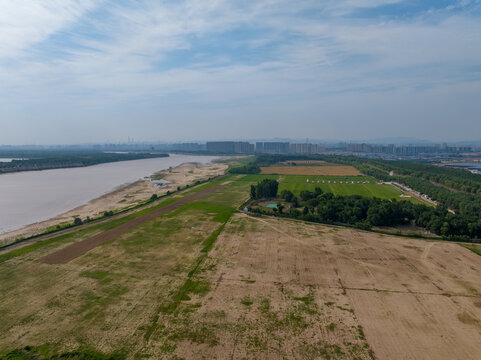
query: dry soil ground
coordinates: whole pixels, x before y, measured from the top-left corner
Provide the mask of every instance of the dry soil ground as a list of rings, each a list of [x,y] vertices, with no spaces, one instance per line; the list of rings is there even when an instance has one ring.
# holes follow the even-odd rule
[[[479,359],[481,346],[481,257],[455,243],[434,242],[374,234],[355,230],[308,224],[271,218],[258,218],[236,215],[219,238],[210,260],[217,270],[209,276],[213,287],[207,298],[193,300],[202,303],[190,322],[203,324],[218,342],[211,347],[185,341],[177,346],[176,354],[186,358],[195,358],[199,353],[207,358],[263,358],[270,359],[287,358],[306,359],[329,358],[350,359],[354,358],[399,359]]]
[[[88,228],[19,256],[0,263],[0,353],[23,346],[48,344],[55,349],[75,349],[85,344],[105,352],[124,350],[130,359],[331,359],[479,359],[481,344],[481,256],[455,243],[419,240],[277,218],[255,217],[240,213],[230,214],[248,195],[249,183],[231,179],[221,182],[225,186],[170,213],[151,220],[65,264],[51,265],[36,261],[67,245],[97,235],[100,229]]]

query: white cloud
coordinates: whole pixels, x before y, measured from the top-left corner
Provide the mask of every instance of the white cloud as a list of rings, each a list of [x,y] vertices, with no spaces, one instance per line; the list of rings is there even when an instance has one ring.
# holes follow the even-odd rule
[[[0,58],[11,58],[19,55],[28,48],[45,40],[51,35],[68,27],[75,21],[100,2],[91,0],[45,0],[41,1],[35,0],[0,0]]]
[[[102,3],[98,1],[0,1],[0,6],[6,9],[0,16],[0,100],[3,105],[3,116],[12,116],[5,109],[15,107],[28,109],[81,109],[85,111],[109,113],[118,106],[130,103],[152,106],[158,102],[175,111],[184,111],[183,107],[227,109],[233,107],[255,107],[265,113],[265,104],[286,108],[290,103],[293,110],[301,103],[306,108],[316,109],[321,99],[333,99],[340,104],[342,100],[354,102],[353,96],[369,97],[373,94],[414,94],[420,87],[452,89],[469,83],[469,68],[481,63],[481,38],[479,34],[479,19],[462,13],[436,15],[435,21],[425,14],[406,20],[379,20],[344,17],[356,9],[400,2],[396,0],[291,1],[281,0],[234,2],[218,0],[170,2]],[[58,48],[64,56],[52,57],[42,51],[43,46],[56,47],[48,42],[51,35],[67,33],[67,43]],[[162,66],[175,51],[184,51],[182,64],[169,63],[168,67]],[[74,24],[82,25],[89,31],[74,33]],[[216,47],[216,51],[197,49],[200,44]],[[218,37],[233,30],[238,30],[237,36]],[[89,11],[95,8],[100,15],[90,18]],[[1,58],[14,59],[14,65],[1,62]],[[236,56],[242,50],[247,56]]]

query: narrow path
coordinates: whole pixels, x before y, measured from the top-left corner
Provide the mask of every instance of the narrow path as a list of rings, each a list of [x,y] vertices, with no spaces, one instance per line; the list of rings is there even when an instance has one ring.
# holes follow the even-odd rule
[[[40,235],[27,240],[17,241],[7,245],[1,247],[0,255],[6,254],[15,250],[31,245],[35,243],[64,235],[77,231],[92,227],[115,219],[119,219],[132,214],[133,213],[140,210],[145,209],[145,207],[141,209],[136,208],[136,209],[129,210],[124,213],[114,215],[114,217],[107,218],[89,223],[86,223],[80,226],[76,226],[66,229],[54,232],[50,234]]]
[[[103,243],[110,241],[131,230],[141,225],[162,215],[167,214],[188,203],[198,199],[223,187],[225,185],[216,185],[209,188],[184,197],[173,203],[172,203],[127,222],[107,231],[76,243],[70,245],[66,247],[39,259],[39,261],[48,264],[64,264],[86,253],[90,250]]]
[[[435,244],[434,242],[427,245],[426,246],[421,256],[422,261],[425,262],[427,261],[428,256],[429,252],[434,245]]]

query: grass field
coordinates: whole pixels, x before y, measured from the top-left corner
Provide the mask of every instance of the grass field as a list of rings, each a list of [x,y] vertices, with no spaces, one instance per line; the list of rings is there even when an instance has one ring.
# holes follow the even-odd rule
[[[296,192],[303,186],[321,186],[317,183],[307,185],[305,176],[240,175],[227,177],[188,192],[192,193],[221,183],[223,187],[128,231],[65,264],[49,265],[37,261],[44,256],[165,205],[157,204],[151,209],[45,241],[0,259],[0,359],[14,349],[32,346],[13,359],[43,359],[35,355],[88,349],[116,355],[115,359],[244,359],[476,359],[481,345],[481,287],[479,280],[481,257],[458,244],[410,239],[280,218],[252,217],[236,210],[248,198],[250,184],[267,177],[279,178],[281,185],[292,186]],[[339,177],[321,177],[325,181],[334,181],[343,189],[351,185],[378,186],[370,177],[341,178],[351,184],[338,184]],[[355,179],[370,184],[352,184]],[[168,204],[180,198],[171,197]]]
[[[248,191],[248,184],[231,182],[236,177],[229,177],[213,183],[227,184],[228,189],[214,197],[206,196],[182,206],[171,213],[161,216],[93,249],[84,255],[63,265],[56,266],[39,263],[38,259],[70,244],[92,236],[152,210],[146,209],[137,214],[48,240],[3,256],[0,269],[0,356],[12,349],[30,345],[42,345],[42,353],[72,350],[89,346],[106,353],[121,352],[131,358],[136,354],[144,354],[144,349],[151,336],[158,328],[158,318],[175,312],[180,303],[192,296],[207,293],[210,286],[203,278],[204,263],[215,241],[236,208],[243,202]],[[159,342],[151,350],[151,358],[158,359],[169,353]],[[214,185],[210,184],[189,191],[184,194],[194,193]],[[176,201],[175,196],[166,203]]]
[[[268,174],[291,175],[312,175],[341,176],[355,176],[361,174],[357,169],[351,166],[340,165],[324,164],[320,164],[316,166],[301,165],[303,166],[277,166],[261,167],[261,174]]]
[[[384,199],[395,199],[416,201],[416,199],[399,196],[404,194],[399,188],[389,184],[379,184],[373,177],[359,176],[312,176],[290,175],[248,175],[243,181],[260,181],[265,178],[276,179],[279,183],[279,191],[286,190],[291,190],[294,194],[299,195],[301,191],[306,190],[313,191],[316,187],[320,187],[325,192],[330,192],[336,195],[359,195],[369,197],[376,197]]]

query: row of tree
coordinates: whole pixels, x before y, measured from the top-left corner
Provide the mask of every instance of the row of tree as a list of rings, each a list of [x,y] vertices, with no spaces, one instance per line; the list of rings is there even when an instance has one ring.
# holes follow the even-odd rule
[[[272,198],[276,198],[278,191],[278,181],[271,179],[264,179],[255,185],[251,185],[250,193],[251,199]]]
[[[392,171],[396,174],[404,176],[408,176],[422,179],[441,184],[454,189],[468,193],[479,195],[481,195],[481,176],[474,174],[469,171],[463,169],[443,166],[436,166],[422,162],[404,161],[392,162],[394,161],[386,161],[382,162],[378,161],[376,166],[387,171]]]
[[[89,166],[104,163],[162,157],[168,157],[168,154],[152,153],[106,153],[99,151],[57,151],[47,151],[35,152],[34,151],[23,154],[34,157],[21,160],[13,160],[10,162],[0,162],[0,173],[6,173],[22,171],[39,170],[62,168]]]
[[[283,215],[308,221],[337,224],[349,224],[365,229],[369,229],[374,226],[394,226],[406,224],[413,222],[431,232],[453,240],[481,239],[481,220],[467,221],[464,217],[450,213],[443,207],[434,207],[418,204],[414,204],[408,201],[387,200],[376,198],[368,198],[357,195],[347,196],[336,196],[331,193],[323,193],[319,187],[312,191],[302,191],[298,197],[290,191],[284,189],[280,194],[280,198],[287,202],[291,203],[290,209]],[[262,212],[261,208],[253,208],[253,212]],[[283,206],[277,212],[282,213]]]

